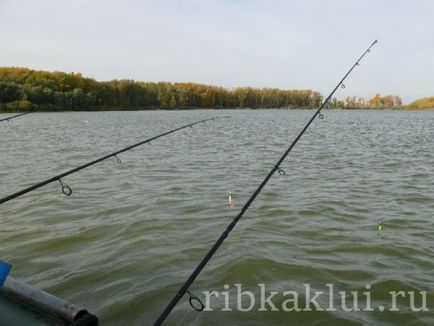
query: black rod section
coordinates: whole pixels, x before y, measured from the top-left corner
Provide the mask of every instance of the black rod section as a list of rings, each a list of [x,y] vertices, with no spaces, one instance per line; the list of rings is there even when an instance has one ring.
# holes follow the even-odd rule
[[[347,77],[359,63],[363,58],[377,42],[376,39],[360,57],[336,86],[330,94],[317,110],[295,139],[281,157],[245,204],[239,213],[227,227],[206,255],[202,260],[179,290],[171,301],[167,306],[154,324],[154,326],[161,325],[179,301],[184,295],[211,258],[218,249],[258,195],[276,171],[280,169],[280,165],[290,152],[308,128],[315,118],[329,101],[338,88],[340,86],[341,86]]]
[[[0,122],[4,121],[8,121],[15,118],[31,113],[33,112],[31,111],[22,113],[12,116],[6,118],[0,119]]]
[[[191,127],[195,125],[219,118],[218,117],[211,118],[202,120],[186,125],[177,128],[158,135],[140,142],[134,144],[117,151],[104,156],[100,158],[87,163],[65,172],[33,185],[29,187],[0,199],[0,205],[8,201],[23,195],[34,190],[42,187],[50,183],[60,180],[65,177],[69,175],[84,169],[95,164],[105,160],[111,157],[115,157],[119,154],[132,149],[146,143],[148,143],[159,138],[173,133],[186,128]],[[62,189],[64,187],[62,183]]]

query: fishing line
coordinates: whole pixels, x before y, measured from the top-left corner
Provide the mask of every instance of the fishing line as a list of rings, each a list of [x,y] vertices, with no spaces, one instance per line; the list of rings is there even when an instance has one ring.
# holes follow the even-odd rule
[[[189,288],[206,265],[218,249],[241,218],[276,171],[283,176],[286,173],[280,167],[281,164],[288,155],[311,124],[331,98],[339,87],[345,88],[345,84],[343,83],[347,77],[353,70],[357,66],[359,66],[362,59],[378,41],[375,40],[348,71],[326,99],[320,106],[295,139],[274,166],[245,204],[239,213],[226,228],[206,255],[195,269],[160,315],[154,325],[161,325],[182,297],[187,293]],[[195,310],[195,307],[190,303]]]
[[[195,125],[216,119],[221,118],[227,118],[226,117],[215,117],[198,121],[193,123],[176,128],[153,137],[139,142],[114,152],[70,170],[33,185],[29,187],[7,196],[0,199],[0,204],[2,204],[13,199],[21,196],[36,189],[40,188],[55,181],[59,181],[61,186],[61,190],[66,196],[70,196],[72,193],[72,188],[67,185],[62,179],[67,176],[103,161],[111,157],[114,157],[118,164],[122,162],[118,155],[122,153],[144,144],[148,143],[161,137],[166,136],[173,133],[189,127],[193,127]]]
[[[1,119],[0,118],[0,122],[12,120],[12,119],[28,114],[33,112],[31,111],[22,113],[9,117]]]

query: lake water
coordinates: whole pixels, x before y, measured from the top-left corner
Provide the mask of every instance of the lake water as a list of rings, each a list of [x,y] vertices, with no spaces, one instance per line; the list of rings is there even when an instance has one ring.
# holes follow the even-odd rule
[[[90,310],[99,316],[102,325],[148,325],[153,322],[284,151],[314,112],[299,110],[227,110],[177,111],[37,113],[0,123],[0,198],[115,150],[187,123],[214,116],[230,116],[186,129],[120,155],[122,164],[110,159],[63,179],[74,190],[71,197],[64,197],[57,182],[0,205],[0,258],[13,264],[12,276]],[[275,175],[189,290],[204,299],[203,291],[224,291],[224,284],[229,285],[231,312],[222,310],[225,304],[222,296],[211,301],[214,311],[193,312],[184,296],[167,320],[167,325],[434,325],[434,112],[378,111],[325,111],[325,119],[315,121],[282,166],[287,175]],[[295,291],[300,294],[300,306],[304,308],[305,284],[310,284],[311,290],[328,291],[326,284],[334,284],[336,306],[340,301],[338,291],[359,291],[360,306],[364,306],[362,293],[368,283],[371,287],[373,312],[318,311],[286,312],[236,311],[236,283],[260,298],[259,283],[265,284],[267,291]],[[427,291],[427,312],[411,312],[408,297],[398,302],[399,311],[392,311],[388,291],[415,291],[417,307],[421,291]],[[235,209],[228,208],[229,191],[234,193]],[[377,224],[384,221],[381,240],[377,234]],[[328,295],[317,300],[327,309]],[[277,296],[274,302],[279,307],[284,299]],[[382,312],[376,309],[381,305],[386,309]]]

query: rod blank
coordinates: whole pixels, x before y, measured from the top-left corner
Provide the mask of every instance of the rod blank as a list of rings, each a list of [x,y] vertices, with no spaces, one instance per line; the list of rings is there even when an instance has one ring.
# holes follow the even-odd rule
[[[330,100],[336,91],[343,83],[347,77],[359,63],[366,54],[370,52],[370,49],[377,43],[376,39],[361,56],[345,75],[317,110],[288,148],[248,200],[239,213],[227,227],[206,255],[195,269],[160,315],[154,325],[155,326],[161,325],[182,297],[183,297],[202,270],[212,257],[247,210],[276,171],[280,171],[280,165],[288,155],[314,120],[316,117]]]
[[[145,140],[134,144],[117,151],[109,154],[97,159],[82,165],[58,175],[52,177],[48,179],[41,182],[35,184],[22,190],[2,198],[0,198],[0,204],[2,204],[13,199],[21,196],[36,189],[40,188],[48,184],[56,181],[60,181],[62,186],[62,191],[67,195],[73,193],[72,192],[71,188],[62,182],[61,179],[69,175],[77,172],[98,163],[103,161],[111,157],[117,157],[118,154],[125,152],[134,148],[162,137],[192,126],[219,118],[224,118],[222,117],[214,117],[207,119],[201,120],[190,124],[179,127]],[[68,190],[68,194],[64,190]]]
[[[28,112],[21,113],[10,117],[9,117],[1,119],[0,118],[0,122],[4,121],[8,121],[13,119],[33,112],[30,111]]]

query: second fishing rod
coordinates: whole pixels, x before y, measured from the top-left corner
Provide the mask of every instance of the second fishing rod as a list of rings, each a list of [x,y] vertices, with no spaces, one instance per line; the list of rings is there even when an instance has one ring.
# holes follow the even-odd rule
[[[27,112],[21,113],[16,115],[5,118],[0,119],[0,122],[6,121],[10,121],[11,120],[19,117],[22,116],[32,113],[34,111],[29,111]]]
[[[72,193],[72,189],[67,184],[62,181],[62,178],[77,172],[91,166],[108,159],[108,158],[115,157],[118,163],[122,162],[117,155],[127,151],[139,146],[150,142],[167,135],[174,133],[183,129],[195,126],[195,125],[220,118],[227,118],[225,117],[213,117],[185,125],[168,131],[145,140],[139,142],[129,146],[117,151],[113,152],[102,157],[57,175],[28,187],[17,192],[2,198],[0,198],[0,204],[2,204],[37,189],[42,187],[53,182],[59,181],[60,183],[62,192],[67,196],[70,196]]]

